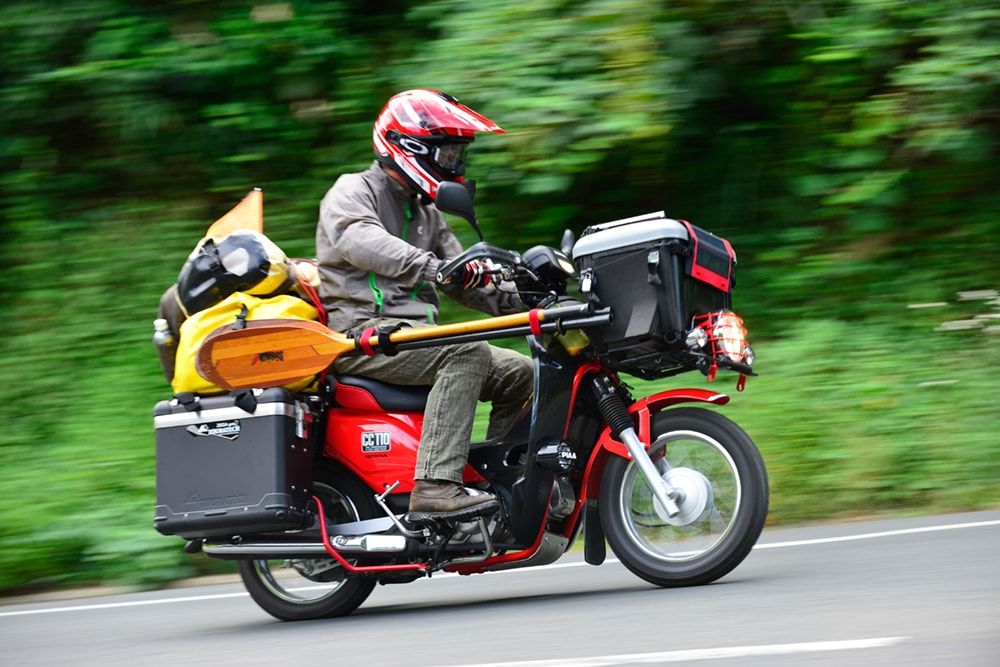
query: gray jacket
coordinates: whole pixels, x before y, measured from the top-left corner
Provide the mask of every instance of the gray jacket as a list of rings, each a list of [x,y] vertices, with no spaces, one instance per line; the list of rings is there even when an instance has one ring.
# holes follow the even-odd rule
[[[396,181],[375,161],[366,171],[340,176],[321,201],[316,240],[321,299],[328,312],[328,323],[331,329],[347,332],[374,318],[398,318],[434,324],[437,320],[439,302],[435,280],[439,265],[461,253],[463,248],[434,204],[422,205],[416,193]],[[472,308],[495,315],[525,310],[524,306],[514,292],[491,287],[464,290],[459,286],[442,286],[446,294]]]

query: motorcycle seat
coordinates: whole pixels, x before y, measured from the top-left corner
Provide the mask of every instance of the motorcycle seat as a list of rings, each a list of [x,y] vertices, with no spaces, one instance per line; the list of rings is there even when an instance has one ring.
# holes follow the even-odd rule
[[[334,385],[334,400],[339,406],[347,409],[394,412],[422,412],[425,408],[430,386],[406,386],[382,382],[365,376],[341,375],[336,378]]]

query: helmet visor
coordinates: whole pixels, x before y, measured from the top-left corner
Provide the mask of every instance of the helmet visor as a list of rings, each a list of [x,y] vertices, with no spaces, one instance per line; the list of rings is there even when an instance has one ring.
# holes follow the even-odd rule
[[[450,173],[459,172],[461,167],[464,166],[467,147],[469,143],[453,143],[449,142],[436,146],[433,150],[433,159],[436,165],[443,170]]]

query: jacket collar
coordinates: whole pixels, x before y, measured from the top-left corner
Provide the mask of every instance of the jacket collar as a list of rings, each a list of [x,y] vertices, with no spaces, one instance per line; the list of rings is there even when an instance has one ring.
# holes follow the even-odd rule
[[[379,186],[387,188],[396,198],[403,202],[408,202],[414,199],[417,193],[411,187],[400,183],[386,172],[382,167],[379,161],[375,160],[367,171]]]

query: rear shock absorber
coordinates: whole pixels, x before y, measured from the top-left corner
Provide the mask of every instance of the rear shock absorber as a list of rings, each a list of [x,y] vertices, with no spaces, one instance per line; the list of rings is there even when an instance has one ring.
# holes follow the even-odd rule
[[[680,510],[677,503],[681,500],[677,491],[665,481],[650,458],[645,446],[638,437],[635,431],[631,416],[607,375],[601,374],[594,377],[592,384],[601,414],[610,426],[612,434],[625,445],[656,498],[671,518],[679,514]]]

